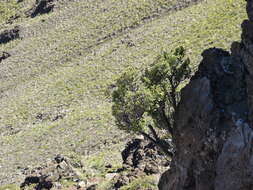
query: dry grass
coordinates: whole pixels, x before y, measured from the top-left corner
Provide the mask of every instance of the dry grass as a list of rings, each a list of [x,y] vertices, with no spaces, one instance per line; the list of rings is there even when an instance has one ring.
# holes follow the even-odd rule
[[[58,5],[53,13],[39,16],[33,19],[24,17],[22,12],[31,7],[31,0],[17,6],[22,6],[21,17],[12,25],[22,24],[22,40],[16,40],[4,45],[0,45],[0,50],[8,51],[13,55],[0,64],[0,144],[1,148],[0,157],[0,184],[14,181],[18,178],[17,173],[17,167],[33,166],[57,153],[86,155],[113,149],[116,153],[121,149],[126,135],[116,129],[111,113],[111,102],[105,95],[106,89],[123,70],[130,65],[136,65],[141,67],[152,62],[157,54],[163,49],[170,49],[181,44],[186,47],[192,60],[192,66],[196,67],[201,59],[200,54],[204,49],[215,46],[227,49],[232,41],[240,39],[240,24],[246,16],[244,8],[244,1],[210,0],[168,15],[165,11],[174,2],[163,0],[155,1],[111,0],[63,1]],[[151,15],[158,15],[153,19],[148,20],[142,19]],[[11,16],[0,15],[1,20],[5,20]],[[12,15],[12,11],[3,14]],[[3,27],[12,27],[7,24]],[[119,156],[114,159],[119,161]]]

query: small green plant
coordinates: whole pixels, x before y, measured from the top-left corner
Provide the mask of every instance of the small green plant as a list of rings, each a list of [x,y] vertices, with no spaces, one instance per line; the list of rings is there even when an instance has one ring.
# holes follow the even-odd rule
[[[14,184],[10,184],[8,185],[0,186],[0,190],[19,190],[20,189],[18,185]]]
[[[129,184],[119,189],[122,190],[132,190],[145,189],[149,189],[156,190],[157,188],[157,183],[153,176],[143,176],[145,177],[141,177],[134,180]]]
[[[182,81],[189,78],[191,72],[189,59],[185,57],[185,49],[182,47],[178,47],[174,51],[168,52],[164,52],[155,60],[153,64],[146,68],[143,72],[133,68],[128,69],[116,82],[116,87],[112,94],[113,100],[112,113],[116,120],[116,123],[119,128],[128,132],[132,132],[141,134],[157,145],[167,154],[172,155],[168,150],[169,145],[165,140],[160,138],[157,130],[162,130],[166,129],[172,136],[173,132],[173,127],[175,126],[174,119],[174,114],[179,98],[178,88]]]

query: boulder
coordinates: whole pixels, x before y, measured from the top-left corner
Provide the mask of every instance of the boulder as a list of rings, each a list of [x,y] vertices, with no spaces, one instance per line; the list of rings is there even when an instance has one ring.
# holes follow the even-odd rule
[[[20,27],[18,26],[14,27],[13,29],[5,30],[1,32],[0,33],[0,44],[4,44],[10,42],[12,40],[16,39],[20,37],[19,33],[20,31]]]
[[[137,139],[133,139],[128,142],[125,148],[122,152],[123,168],[119,169],[119,173],[112,178],[112,182],[114,185],[114,189],[118,189],[125,185],[129,184],[131,182],[135,179],[142,176],[158,174],[158,175],[162,173],[167,167],[168,169],[169,162],[166,158],[166,156],[152,143],[142,138],[135,138]]]
[[[50,12],[54,10],[55,4],[57,0],[36,0],[36,2],[34,6],[31,10],[29,10],[27,14],[31,17],[32,17],[32,18],[37,16],[38,15],[45,14]]]
[[[241,42],[234,42],[231,47],[231,54],[221,49],[213,48],[206,50],[202,53],[203,59],[199,66],[198,70],[189,83],[182,91],[181,100],[176,110],[175,117],[176,124],[174,129],[173,140],[175,147],[175,154],[172,161],[171,168],[162,175],[159,182],[159,190],[253,190],[253,130],[252,126],[253,118],[253,55],[253,0],[247,0],[247,11],[249,19],[244,21],[242,25],[242,38]]]

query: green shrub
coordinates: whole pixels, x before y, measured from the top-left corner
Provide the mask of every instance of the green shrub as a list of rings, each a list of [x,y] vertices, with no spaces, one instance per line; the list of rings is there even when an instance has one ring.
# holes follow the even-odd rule
[[[166,129],[169,133],[173,134],[173,128],[174,124],[173,117],[178,101],[178,88],[181,82],[190,77],[191,70],[190,69],[190,60],[185,57],[185,50],[182,46],[170,52],[163,52],[155,61],[155,62],[143,71],[140,71],[134,68],[128,69],[116,82],[116,87],[112,93],[113,99],[112,113],[116,120],[116,123],[119,128],[128,132],[132,132],[141,134],[159,146],[166,154],[168,144],[160,138],[156,130],[162,129]]]

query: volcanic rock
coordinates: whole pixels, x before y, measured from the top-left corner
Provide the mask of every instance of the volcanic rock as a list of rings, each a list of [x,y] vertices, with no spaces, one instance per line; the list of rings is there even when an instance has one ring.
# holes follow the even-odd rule
[[[249,20],[245,20],[242,25],[242,38],[241,42],[233,42],[231,49],[231,54],[221,49],[213,48],[204,51],[202,55],[203,59],[195,75],[187,86],[182,91],[181,100],[176,111],[175,117],[176,123],[174,130],[173,139],[175,146],[175,154],[172,161],[171,169],[165,172],[160,179],[159,186],[159,190],[253,190],[253,130],[252,126],[253,118],[253,55],[253,0],[247,0],[247,9]]]
[[[32,18],[37,16],[38,15],[45,14],[51,12],[54,8],[55,4],[57,0],[36,0],[36,4],[34,6],[28,13]]]
[[[16,39],[20,37],[19,32],[20,32],[20,28],[21,27],[17,26],[12,29],[8,30],[4,30],[4,31],[0,33],[0,44],[8,43],[10,41]]]
[[[161,151],[152,143],[144,139],[137,139],[137,138],[128,142],[125,148],[122,152],[123,166],[120,170],[119,174],[114,177],[113,179],[114,189],[118,189],[123,186],[128,184],[135,179],[142,176],[157,174],[161,174],[168,166],[169,165],[168,161]]]

